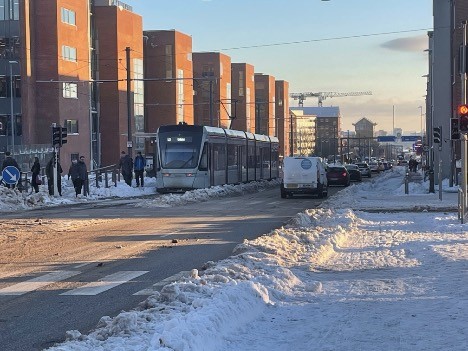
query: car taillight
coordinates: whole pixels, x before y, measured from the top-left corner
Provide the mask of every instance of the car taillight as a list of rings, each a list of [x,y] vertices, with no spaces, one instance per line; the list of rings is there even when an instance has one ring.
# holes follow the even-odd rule
[[[163,177],[169,177],[172,175],[169,173],[163,173]]]
[[[347,175],[346,171],[345,173],[344,171],[342,174],[343,177],[346,177]]]
[[[186,173],[187,178],[188,177],[192,177],[194,175],[191,173]]]

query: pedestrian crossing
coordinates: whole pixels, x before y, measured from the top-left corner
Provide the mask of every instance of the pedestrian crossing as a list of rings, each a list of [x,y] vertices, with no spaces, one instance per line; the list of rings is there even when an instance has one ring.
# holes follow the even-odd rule
[[[94,281],[83,282],[83,285],[63,292],[63,288],[52,289],[48,289],[50,285],[61,283],[69,286],[70,282],[65,280],[81,274],[82,272],[78,270],[59,270],[61,271],[48,272],[40,276],[1,288],[0,289],[0,299],[4,296],[19,296],[39,290],[60,291],[60,296],[95,296],[119,286],[130,282],[135,279],[148,273],[150,271],[118,271],[114,273],[100,277]],[[161,282],[134,293],[133,295],[144,295],[148,296],[154,293],[159,285],[163,286],[172,280],[168,278]],[[4,284],[0,281],[0,286]]]

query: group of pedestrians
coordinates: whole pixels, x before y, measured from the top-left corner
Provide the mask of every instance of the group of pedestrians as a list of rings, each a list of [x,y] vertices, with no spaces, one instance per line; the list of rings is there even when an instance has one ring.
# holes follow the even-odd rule
[[[122,151],[119,163],[119,168],[127,185],[131,186],[134,172],[137,187],[144,187],[144,172],[146,165],[146,160],[139,151],[134,161],[125,151]],[[75,191],[76,198],[83,192],[83,188],[86,184],[88,180],[88,173],[84,155],[77,159],[73,159],[68,172],[68,179],[71,178]],[[59,160],[55,160],[55,154],[48,162],[45,168],[48,184],[48,190],[50,195],[54,195],[54,179],[57,178],[57,189],[60,196],[62,195],[62,190],[61,177],[63,170]],[[34,161],[31,170],[32,174],[31,179],[31,185],[37,194],[39,191],[39,187],[42,183],[42,179],[40,174],[41,170],[41,165],[38,157],[34,157]],[[12,157],[10,152],[5,152],[5,159],[2,164],[2,171],[9,166],[15,167],[20,171],[17,161]],[[4,184],[9,188],[14,188],[16,185]],[[54,167],[56,161],[56,168]],[[86,189],[84,193],[86,196]]]
[[[135,173],[136,187],[144,187],[144,171],[146,164],[146,159],[142,155],[140,151],[138,151],[134,163],[130,156],[124,151],[122,151],[119,163],[119,169],[121,172],[125,182],[130,187],[132,183],[133,173]]]

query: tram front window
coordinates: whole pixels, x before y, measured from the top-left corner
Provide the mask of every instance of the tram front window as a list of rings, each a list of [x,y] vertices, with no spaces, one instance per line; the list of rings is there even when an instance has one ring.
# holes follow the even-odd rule
[[[201,136],[194,133],[181,135],[178,133],[166,133],[160,136],[160,143],[161,163],[163,168],[168,169],[188,169],[197,167],[198,163],[201,143]]]

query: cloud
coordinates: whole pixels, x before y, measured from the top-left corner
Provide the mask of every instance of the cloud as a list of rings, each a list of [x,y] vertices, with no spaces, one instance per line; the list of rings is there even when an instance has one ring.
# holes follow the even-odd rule
[[[388,41],[382,44],[381,43],[381,47],[388,49],[397,51],[412,52],[421,52],[428,48],[428,39],[427,35],[422,35],[420,36],[414,37],[400,38]]]

